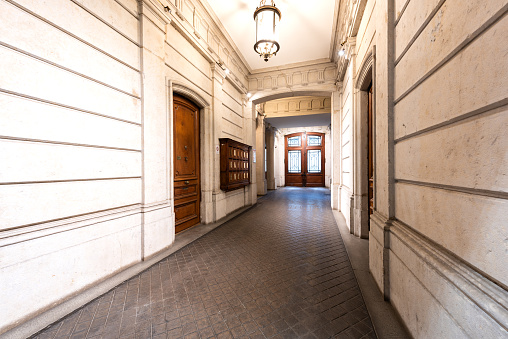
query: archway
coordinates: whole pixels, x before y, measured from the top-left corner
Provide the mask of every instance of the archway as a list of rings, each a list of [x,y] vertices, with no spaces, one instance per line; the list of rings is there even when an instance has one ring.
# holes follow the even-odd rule
[[[326,134],[326,142],[330,142],[331,94],[330,86],[326,86],[318,86],[311,90],[288,91],[275,93],[271,92],[256,93],[253,97],[252,104],[258,113],[257,117],[257,155],[258,161],[265,162],[265,143],[267,148],[266,156],[268,157],[267,178],[265,178],[265,172],[259,168],[256,174],[258,189],[258,195],[266,194],[266,190],[286,185],[284,170],[285,147],[280,138],[284,139],[285,134],[300,132],[318,132]],[[329,186],[330,180],[330,172],[328,169],[326,175],[323,171],[323,177],[320,181],[320,186]],[[297,124],[291,123],[287,124],[290,120],[297,118]],[[326,162],[326,168],[331,167],[331,162]],[[323,136],[323,147],[325,140]]]

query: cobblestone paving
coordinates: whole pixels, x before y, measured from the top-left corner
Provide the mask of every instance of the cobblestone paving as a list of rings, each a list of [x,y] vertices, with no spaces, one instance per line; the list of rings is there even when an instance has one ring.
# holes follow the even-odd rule
[[[257,206],[216,229],[59,321],[33,337],[38,339],[57,338],[300,338],[376,338],[373,328],[330,207],[329,190],[316,188],[288,188],[273,192],[259,200]]]

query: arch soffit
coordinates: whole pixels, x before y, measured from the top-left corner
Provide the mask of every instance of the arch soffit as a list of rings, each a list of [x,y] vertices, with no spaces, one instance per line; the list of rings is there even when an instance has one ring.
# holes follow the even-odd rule
[[[304,96],[330,97],[332,92],[328,91],[311,90],[309,91],[295,91],[285,92],[274,94],[269,94],[265,96],[257,98],[252,101],[254,105],[260,104],[265,102],[279,99],[295,97]]]
[[[210,106],[209,102],[206,100],[200,95],[193,90],[181,84],[173,82],[172,85],[173,94],[174,93],[181,95],[191,100],[202,109]]]
[[[365,91],[367,90],[372,80],[372,75],[374,59],[372,51],[370,51],[368,55],[364,60],[362,66],[356,81],[355,87],[360,90]]]

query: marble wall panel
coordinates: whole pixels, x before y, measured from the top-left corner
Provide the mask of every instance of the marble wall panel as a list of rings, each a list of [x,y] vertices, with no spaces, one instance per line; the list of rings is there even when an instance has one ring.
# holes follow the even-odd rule
[[[395,188],[396,208],[397,218],[432,240],[458,256],[476,268],[504,284],[508,286],[508,267],[504,264],[508,259],[508,255],[505,250],[506,234],[508,200],[437,188],[402,183],[398,183]]]
[[[2,229],[6,229],[68,217],[103,210],[140,203],[141,191],[141,179],[120,179],[116,180],[98,180],[32,184],[8,185],[0,185],[0,206],[2,206]]]
[[[141,127],[137,124],[127,123],[122,121],[80,111],[33,100],[27,100],[23,97],[7,95],[0,92],[0,104],[2,108],[0,115],[2,122],[0,126],[0,135],[16,138],[38,140],[43,140],[57,142],[119,148],[137,150],[141,150]]]

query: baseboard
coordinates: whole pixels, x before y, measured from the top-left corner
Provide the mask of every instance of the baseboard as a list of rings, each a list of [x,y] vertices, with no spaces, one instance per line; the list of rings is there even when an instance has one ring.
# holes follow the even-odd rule
[[[455,337],[461,333],[478,338],[499,338],[508,337],[508,291],[494,282],[485,275],[471,267],[459,258],[399,221],[395,221],[389,228],[390,238],[390,293],[392,302],[414,336],[418,338],[421,328],[431,329],[437,334]],[[423,310],[417,306],[403,301],[409,294],[416,294],[418,290],[434,299],[432,306],[437,314],[428,309]],[[407,270],[411,277],[404,280],[395,277],[398,273],[396,267]],[[406,286],[413,277],[419,286]],[[439,329],[440,324],[447,328]],[[395,261],[398,266],[394,267]]]

